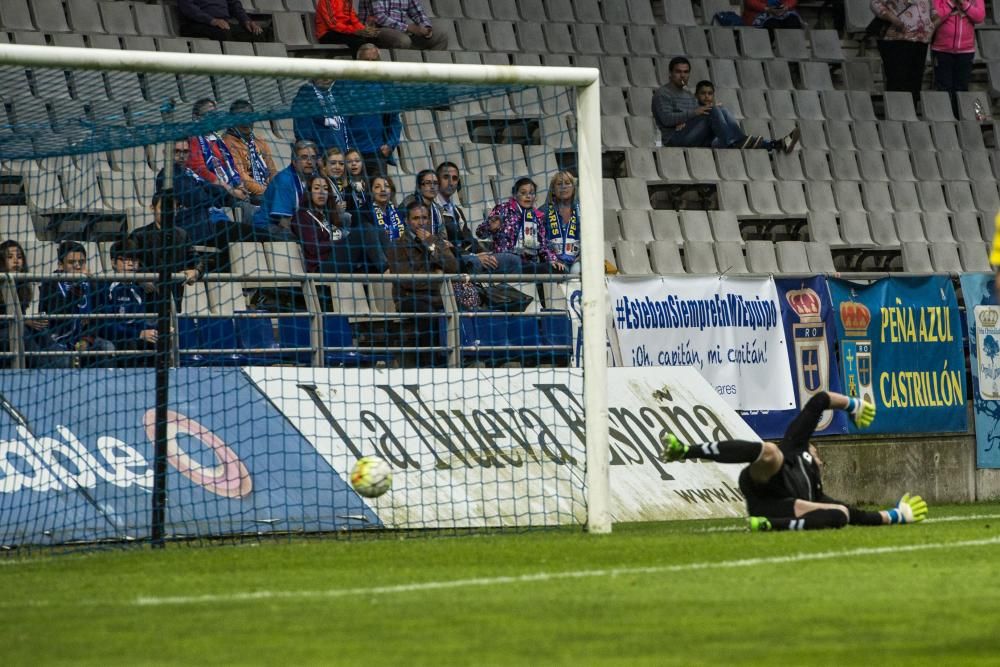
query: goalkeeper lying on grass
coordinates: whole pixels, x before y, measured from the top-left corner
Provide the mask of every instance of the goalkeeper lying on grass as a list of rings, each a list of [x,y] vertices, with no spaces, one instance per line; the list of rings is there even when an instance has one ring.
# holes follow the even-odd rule
[[[663,451],[661,457],[665,463],[686,459],[704,459],[724,463],[748,463],[739,476],[739,487],[747,503],[750,529],[756,531],[840,528],[849,523],[853,525],[877,525],[912,523],[924,520],[927,515],[927,504],[920,496],[905,494],[895,507],[876,512],[864,511],[829,497],[823,491],[821,477],[822,463],[815,447],[809,441],[824,409],[845,409],[858,427],[865,428],[874,420],[875,408],[871,403],[832,392],[821,392],[811,398],[790,425],[780,443],[731,440],[694,445],[682,443],[672,434],[662,436]]]

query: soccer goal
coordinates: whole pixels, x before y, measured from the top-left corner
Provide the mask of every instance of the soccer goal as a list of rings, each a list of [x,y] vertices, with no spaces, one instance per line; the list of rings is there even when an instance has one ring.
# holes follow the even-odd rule
[[[505,66],[306,59],[229,52],[183,43],[208,54],[0,45],[0,81],[6,114],[0,126],[0,547],[171,540],[245,535],[506,529],[577,525],[596,533],[610,532],[604,258],[598,70],[586,68]],[[368,498],[351,474],[358,459],[375,456],[387,463],[392,480],[384,494]]]

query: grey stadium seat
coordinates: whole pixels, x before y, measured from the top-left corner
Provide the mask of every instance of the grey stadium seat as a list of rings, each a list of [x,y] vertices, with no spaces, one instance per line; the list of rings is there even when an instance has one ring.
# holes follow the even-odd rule
[[[680,227],[681,233],[685,241],[704,242],[713,242],[713,238],[711,225],[706,211],[696,210],[684,210],[680,212]]]
[[[677,211],[667,210],[654,210],[649,212],[653,235],[657,241],[666,241],[677,244],[684,243]]]
[[[934,269],[931,262],[927,244],[921,243],[904,243],[901,248],[903,268],[906,271],[912,273],[933,273]]]
[[[808,215],[808,224],[809,238],[815,242],[821,242],[831,247],[838,247],[846,245],[840,235],[837,219],[835,214],[830,212],[817,212],[811,211]]]
[[[652,269],[650,265],[645,243],[638,241],[627,241],[623,240],[615,243],[614,245],[618,261],[618,269],[623,273],[629,275],[648,275],[652,273]]]
[[[725,274],[743,274],[748,273],[748,270],[743,252],[743,245],[739,243],[725,242],[716,242],[714,245],[717,265],[720,273]]]
[[[820,273],[832,273],[836,272],[831,250],[829,245],[825,243],[816,241],[805,242],[806,253],[810,271]]]
[[[626,209],[619,212],[621,224],[621,235],[624,240],[633,241],[649,242],[654,240],[654,236],[650,224],[648,211],[642,210],[630,210]]]
[[[963,268],[967,271],[990,271],[991,269],[986,245],[981,242],[965,242],[959,244],[959,253]]]
[[[663,275],[685,273],[685,269],[682,261],[678,244],[668,241],[653,241],[648,247],[652,269],[658,274]]]
[[[824,90],[819,93],[826,119],[848,122],[854,120],[848,101],[846,94],[842,91],[836,90]]]
[[[959,254],[957,245],[945,243],[936,243],[929,246],[931,261],[935,270],[940,272],[957,273],[961,273],[963,269]]]
[[[773,274],[779,272],[774,245],[771,241],[759,240],[747,241],[745,249],[748,268],[751,272],[756,273]]]
[[[684,260],[688,273],[697,274],[713,274],[718,273],[719,269],[714,254],[713,243],[708,242],[688,241],[684,243]]]
[[[804,242],[798,241],[780,241],[775,244],[776,250],[776,255],[779,268],[782,273],[810,273],[809,265]]]

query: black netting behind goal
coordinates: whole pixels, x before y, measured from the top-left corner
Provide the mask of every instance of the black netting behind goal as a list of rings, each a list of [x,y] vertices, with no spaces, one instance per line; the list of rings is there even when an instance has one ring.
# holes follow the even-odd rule
[[[0,547],[377,530],[517,528],[582,524],[587,516],[579,339],[579,224],[595,224],[601,212],[578,210],[572,88],[294,79],[72,69],[0,66],[0,301]],[[390,490],[375,499],[359,494],[379,479],[350,477],[358,459],[381,458],[393,475]]]

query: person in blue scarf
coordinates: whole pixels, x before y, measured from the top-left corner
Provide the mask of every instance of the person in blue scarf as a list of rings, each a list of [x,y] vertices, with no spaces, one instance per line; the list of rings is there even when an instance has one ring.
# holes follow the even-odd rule
[[[580,256],[580,213],[576,179],[569,171],[559,171],[551,179],[547,198],[543,210],[542,223],[546,229],[546,237],[550,249],[559,261],[565,266],[568,273],[579,274],[581,269]]]
[[[319,155],[325,154],[326,150],[334,146],[344,151],[351,145],[347,121],[339,112],[334,89],[336,81],[330,79],[316,78],[300,87],[292,103],[292,108],[296,115],[293,122],[294,133],[296,141],[311,141],[317,145]],[[303,116],[304,111],[310,115]]]
[[[226,146],[229,150],[237,172],[252,203],[259,206],[268,185],[277,172],[271,149],[267,142],[255,133],[252,121],[243,121],[229,128],[223,137]],[[254,112],[252,105],[247,100],[235,100],[228,111],[232,114],[249,114]]]

